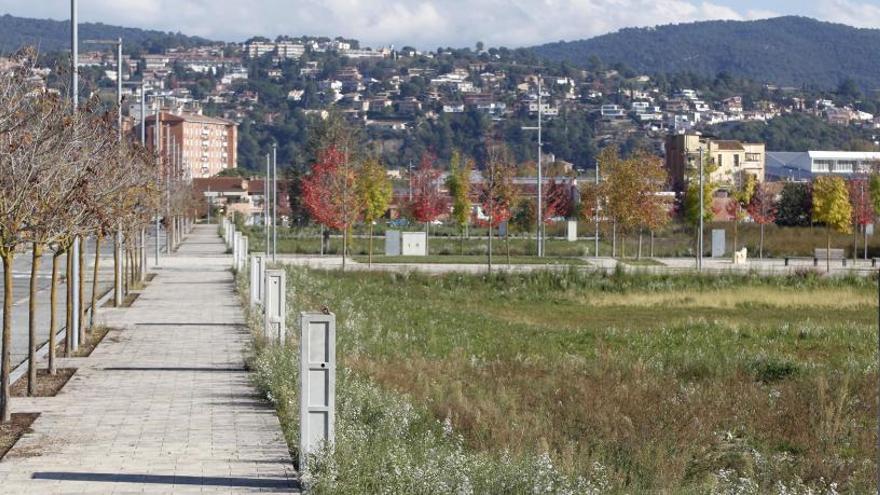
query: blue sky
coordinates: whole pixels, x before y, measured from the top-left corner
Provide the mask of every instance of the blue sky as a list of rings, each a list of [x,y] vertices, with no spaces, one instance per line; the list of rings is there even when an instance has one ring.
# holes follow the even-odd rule
[[[551,41],[587,38],[626,27],[665,24],[714,19],[753,19],[795,14],[862,27],[880,27],[880,0],[783,0],[769,1],[747,0],[237,0],[80,0],[80,21],[101,22],[136,27],[176,31],[222,40],[239,41],[254,35],[273,37],[279,34],[340,35],[357,38],[372,46],[409,45],[424,48],[471,46],[481,40],[488,46],[525,46]],[[0,0],[0,12],[21,16],[60,19],[69,19],[69,0]]]

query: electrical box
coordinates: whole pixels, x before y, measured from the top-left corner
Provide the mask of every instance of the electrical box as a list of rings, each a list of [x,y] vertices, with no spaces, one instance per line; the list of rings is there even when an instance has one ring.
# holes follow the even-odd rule
[[[313,453],[323,445],[333,443],[335,430],[335,381],[336,367],[335,342],[336,322],[335,315],[331,313],[309,313],[303,312],[300,316],[301,331],[300,343],[300,471],[305,469],[308,454]]]

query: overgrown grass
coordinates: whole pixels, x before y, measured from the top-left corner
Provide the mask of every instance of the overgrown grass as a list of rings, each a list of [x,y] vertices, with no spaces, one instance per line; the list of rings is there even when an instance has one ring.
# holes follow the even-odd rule
[[[877,391],[875,281],[861,278],[761,277],[754,275],[693,275],[601,274],[577,270],[484,276],[322,272],[290,267],[288,285],[295,310],[330,307],[338,317],[340,431],[336,451],[321,462],[312,480],[325,493],[390,493],[566,493],[868,493],[874,483]],[[254,363],[261,384],[274,398],[290,441],[296,430],[296,368],[292,348],[258,346]],[[555,479],[550,489],[541,489],[541,479]]]
[[[801,257],[812,257],[816,248],[825,248],[825,234],[824,227],[780,227],[772,225],[765,227],[764,256],[768,258]],[[470,229],[471,238],[460,241],[456,230],[448,226],[433,226],[428,247],[431,255],[485,255],[488,251],[488,241],[481,237],[486,235],[486,229]],[[694,233],[680,224],[673,224],[655,235],[653,257],[694,256]],[[545,254],[549,256],[576,257],[593,256],[594,242],[585,238],[572,243],[564,239],[564,225],[560,223],[548,226]],[[280,253],[315,254],[320,253],[319,232],[314,226],[301,229],[279,229],[278,248]],[[740,224],[737,244],[738,248],[747,247],[750,259],[758,258],[760,227],[753,224]],[[514,234],[510,238],[510,251],[513,256],[535,256],[535,240]],[[728,222],[707,223],[704,234],[706,250],[711,246],[711,230],[726,229],[728,254],[733,252],[733,225]],[[364,236],[366,229],[360,226],[354,230],[355,237],[351,240],[350,253],[358,255],[368,254],[368,241]],[[638,250],[638,235],[618,238],[618,256],[622,253],[629,257],[636,257]],[[832,233],[832,246],[844,249],[847,257],[851,258],[854,246],[853,235]],[[264,249],[264,234],[260,227],[244,227],[250,236],[250,248],[258,252]],[[600,236],[600,255],[611,256],[611,233],[603,232]],[[335,234],[329,241],[325,254],[340,254],[342,249],[342,238]],[[868,241],[868,257],[880,256],[880,236],[869,236]],[[504,239],[494,238],[492,253],[503,256],[507,249]],[[650,237],[645,233],[642,244],[642,257],[651,257]],[[373,247],[373,254],[384,254],[384,239],[376,236]],[[582,222],[578,230],[582,236],[593,236],[593,226]],[[863,258],[863,239],[859,234],[855,240],[857,257]],[[385,227],[374,230],[377,236],[383,235]],[[402,230],[422,231],[420,225]]]
[[[487,256],[434,255],[430,256],[394,256],[374,255],[372,262],[379,264],[389,264],[400,263],[404,264],[417,263],[463,264],[478,264],[483,265],[487,264]],[[546,257],[542,258],[522,256],[510,256],[509,264],[571,265],[589,265],[587,261],[577,258]],[[493,256],[493,265],[504,265],[508,264],[508,258],[502,254]],[[365,255],[353,256],[354,261],[365,263],[369,262],[369,257]]]

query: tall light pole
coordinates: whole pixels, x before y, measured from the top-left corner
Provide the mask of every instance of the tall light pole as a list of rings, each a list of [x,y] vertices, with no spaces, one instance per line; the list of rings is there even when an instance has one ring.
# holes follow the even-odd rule
[[[272,242],[272,260],[275,264],[277,255],[277,213],[278,209],[277,198],[277,144],[273,142],[273,163],[272,167],[273,183],[273,199],[272,201],[273,205],[272,212],[272,233],[273,237]]]
[[[537,227],[536,231],[537,243],[536,251],[538,257],[544,257],[543,228],[543,205],[542,190],[543,182],[542,159],[542,150],[543,146],[542,135],[543,106],[542,101],[542,78],[538,74],[537,85],[538,126],[534,127],[522,127],[523,130],[536,130],[538,134],[537,180],[537,212],[536,217]]]
[[[594,254],[595,259],[599,257],[599,217],[600,197],[599,193],[600,171],[600,164],[597,159],[595,170],[596,197],[595,214]]]
[[[72,243],[70,259],[74,260],[67,268],[71,273],[71,283],[68,287],[71,304],[71,327],[70,331],[71,341],[70,349],[77,350],[79,343],[79,320],[80,294],[78,290],[80,273],[78,267],[78,263],[80,247],[80,236],[75,236]],[[79,94],[78,83],[78,11],[77,0],[71,0],[71,61],[72,65],[71,76],[71,90],[72,106],[74,113],[78,111],[78,98]]]
[[[264,217],[265,243],[265,254],[267,261],[270,254],[270,222],[269,218],[270,214],[270,207],[269,182],[271,178],[270,156],[267,152],[266,157],[266,174],[264,182],[264,212],[263,210]]]
[[[161,163],[161,122],[160,120],[161,106],[158,99],[155,99],[156,105],[156,110],[154,132],[154,136],[155,148],[160,165]],[[161,232],[160,220],[161,206],[157,206],[155,221],[155,265],[159,266],[160,246],[160,230]],[[157,171],[157,183],[160,183],[161,179],[161,167],[159,167]],[[146,116],[144,116],[144,124],[146,121]]]
[[[697,261],[697,267],[698,271],[702,271],[703,259],[703,245],[704,211],[704,198],[703,155],[702,145],[699,150],[699,231]]]

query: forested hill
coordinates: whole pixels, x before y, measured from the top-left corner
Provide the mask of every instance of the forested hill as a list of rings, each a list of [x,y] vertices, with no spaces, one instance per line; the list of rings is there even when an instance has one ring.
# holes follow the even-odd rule
[[[37,46],[42,53],[48,53],[70,49],[70,20],[59,21],[16,17],[7,14],[0,16],[0,55],[12,52],[26,45]],[[151,53],[160,53],[166,48],[182,46],[187,47],[209,43],[209,41],[201,38],[187,36],[182,34],[107,25],[102,23],[81,23],[79,29],[80,40],[97,39],[115,39],[122,36],[127,53],[135,50]]]
[[[762,82],[791,86],[815,86],[821,88],[834,88],[845,78],[851,78],[865,89],[880,88],[880,29],[858,29],[844,25],[818,21],[810,18],[789,16],[755,21],[711,21],[646,28],[629,28],[587,40],[553,43],[531,48],[537,55],[558,61],[566,61],[582,66],[622,64],[639,72],[654,74],[693,73],[710,76],[724,72]]]

